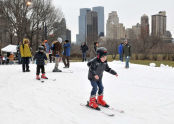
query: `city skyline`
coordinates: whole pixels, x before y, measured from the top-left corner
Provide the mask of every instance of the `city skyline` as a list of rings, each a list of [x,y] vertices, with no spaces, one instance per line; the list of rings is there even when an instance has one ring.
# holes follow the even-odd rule
[[[149,26],[151,27],[151,16],[158,13],[160,11],[166,11],[167,21],[167,30],[171,31],[173,38],[174,36],[174,14],[173,16],[174,7],[172,6],[174,3],[174,1],[171,0],[161,1],[156,0],[152,1],[149,0],[143,1],[134,0],[130,1],[120,0],[116,1],[112,0],[105,0],[101,1],[97,0],[82,1],[82,0],[71,1],[65,0],[61,2],[57,1],[58,0],[53,0],[53,4],[57,7],[61,8],[65,16],[67,24],[67,26],[72,32],[72,41],[75,41],[76,39],[76,34],[78,34],[78,17],[80,14],[79,12],[80,8],[91,8],[97,6],[103,6],[105,10],[105,15],[104,13],[105,19],[105,25],[104,23],[105,29],[105,33],[106,31],[106,23],[108,18],[108,14],[112,11],[117,11],[119,15],[120,22],[122,22],[126,28],[130,28],[138,23],[140,23],[141,17],[144,13],[145,14],[149,17]],[[84,4],[79,4],[79,3],[83,3]],[[151,33],[151,28],[150,30]]]
[[[98,37],[104,36],[104,31],[105,33],[104,28],[104,7],[98,6],[97,7],[87,8],[81,8],[80,10],[80,14],[78,18],[79,20],[78,19],[79,26],[78,24],[79,31],[77,35],[76,33],[76,43],[78,44],[82,44],[84,42],[88,42],[89,38],[89,35],[90,31],[92,31],[94,33],[98,32],[97,37],[100,36]],[[92,16],[94,16],[92,13],[97,13],[96,14],[97,20],[97,22],[95,22],[97,25],[94,24]],[[89,30],[89,27],[93,28],[94,30]],[[93,26],[95,25],[97,29],[96,30]],[[89,12],[93,12],[90,14],[89,13]]]

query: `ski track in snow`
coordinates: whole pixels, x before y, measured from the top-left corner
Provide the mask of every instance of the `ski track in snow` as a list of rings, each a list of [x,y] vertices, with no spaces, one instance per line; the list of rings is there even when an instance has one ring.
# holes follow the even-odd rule
[[[118,78],[105,72],[103,77],[104,93],[104,98],[113,108],[124,110],[124,115],[116,112],[114,117],[107,117],[99,112],[90,110],[80,106],[80,102],[85,104],[89,98],[91,87],[90,83],[87,78],[88,70],[87,63],[78,62],[72,63],[70,69],[63,69],[63,63],[60,64],[60,69],[65,71],[72,70],[74,73],[53,73],[52,71],[54,64],[50,64],[45,65],[46,75],[50,78],[43,83],[35,79],[36,68],[36,64],[30,64],[30,68],[31,72],[21,72],[22,68],[21,65],[0,65],[0,73],[1,77],[0,82],[0,124],[117,124],[174,124],[174,118],[173,120],[174,110],[174,68],[165,68],[153,67],[141,65],[131,64],[129,69],[124,68],[125,63],[115,61],[109,62],[109,66],[115,70],[116,70],[119,76]],[[56,78],[56,82],[52,80]]]

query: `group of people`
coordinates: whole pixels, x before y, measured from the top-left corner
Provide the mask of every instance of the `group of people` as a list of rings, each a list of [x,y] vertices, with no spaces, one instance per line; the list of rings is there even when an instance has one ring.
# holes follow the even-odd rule
[[[121,43],[118,47],[119,60],[123,62],[123,58],[125,57],[125,63],[126,61],[125,68],[129,68],[129,62],[131,55],[131,47],[127,40],[125,40],[125,41]],[[85,55],[87,55],[88,47],[85,41],[81,46],[80,49],[82,52],[82,62],[86,61],[87,60],[87,56]],[[94,42],[94,46],[92,50],[91,49],[90,58],[92,58],[96,56],[96,51],[99,46],[99,43],[98,42]]]
[[[118,75],[116,71],[110,68],[107,62],[107,56],[108,52],[106,48],[104,47],[99,47],[99,43],[95,41],[93,50],[91,50],[91,54],[92,56],[90,60],[88,61],[87,66],[89,67],[88,76],[88,80],[89,80],[92,87],[89,100],[87,103],[88,106],[94,109],[99,110],[101,110],[99,106],[108,107],[109,107],[109,105],[104,99],[104,88],[102,80],[104,70],[105,71],[109,73],[118,77]],[[41,78],[46,79],[48,79],[45,74],[45,68],[44,66],[49,58],[50,50],[53,52],[51,52],[55,59],[55,65],[53,71],[54,72],[62,72],[59,68],[59,64],[62,59],[65,66],[64,68],[69,68],[70,66],[69,60],[70,54],[70,50],[71,46],[68,40],[65,40],[62,44],[62,38],[58,38],[57,40],[53,41],[50,47],[49,46],[48,42],[45,40],[41,46],[39,46],[38,50],[34,56],[33,60],[36,60],[37,67],[36,70],[36,79],[40,81],[40,70],[42,73]],[[32,56],[29,44],[29,40],[24,38],[23,43],[20,47],[20,52],[22,59],[22,71],[25,72],[30,72],[29,67],[29,60]],[[129,68],[129,59],[131,55],[131,47],[125,39],[124,43],[120,44],[119,48],[120,60],[123,61],[123,55],[125,56],[126,64],[125,68]],[[88,47],[85,42],[81,47],[82,53],[82,61],[86,61],[86,52],[88,51]]]
[[[124,41],[124,42],[119,45],[118,50],[119,56],[119,60],[123,62],[123,58],[125,57],[125,63],[126,61],[125,68],[129,68],[129,62],[131,55],[131,47],[127,40]]]
[[[90,95],[90,98],[87,104],[90,107],[97,110],[100,110],[99,105],[106,107],[109,107],[108,103],[103,99],[104,95],[104,91],[103,93],[104,87],[102,82],[103,72],[105,71],[117,77],[118,75],[115,71],[110,68],[107,62],[107,49],[103,47],[99,47],[98,49],[98,43],[94,43],[94,58],[91,59],[87,64],[87,65],[89,68],[88,74],[88,78],[91,84],[92,88]],[[62,40],[63,39],[59,38],[57,40],[53,42],[50,48],[52,51],[52,53],[55,58],[55,65],[53,71],[54,72],[60,72],[62,71],[58,68],[61,60],[62,58],[65,65],[64,69],[65,68],[69,68],[70,66],[69,62],[70,50],[70,44],[68,40],[64,40],[66,41],[62,44]],[[45,44],[42,44],[42,46],[39,46],[39,50],[36,53],[34,57],[34,60],[36,60],[37,67],[36,72],[36,79],[39,80],[40,80],[40,75],[39,77],[40,71],[40,69],[42,73],[41,78],[46,79],[48,79],[45,74],[45,66],[44,68],[45,63],[48,59],[46,52]],[[29,72],[29,58],[31,57],[31,53],[28,43],[29,45],[29,40],[25,39],[24,38],[23,45],[20,46],[20,50],[22,58],[22,66],[23,72]],[[98,97],[97,94],[97,89],[98,91]],[[84,49],[88,49],[87,47]],[[84,60],[85,62],[85,57]],[[97,95],[97,99],[96,97]]]
[[[45,67],[44,67],[48,60],[50,60],[51,63],[53,56],[55,61],[55,66],[53,70],[53,72],[63,72],[58,68],[61,60],[63,60],[63,62],[65,66],[64,68],[69,68],[70,66],[69,58],[70,56],[70,50],[71,46],[69,42],[69,40],[64,40],[66,41],[62,42],[62,38],[58,38],[58,39],[52,42],[51,46],[50,47],[47,40],[45,40],[42,44],[42,45],[38,47],[38,50],[34,56],[33,60],[36,61],[37,68],[36,71],[36,79],[39,80],[40,80],[39,73],[40,75],[40,70],[42,73],[41,78],[48,79],[45,75]],[[20,53],[22,60],[22,71],[25,72],[30,72],[29,65],[30,59],[32,56],[30,48],[29,41],[28,39],[24,39],[23,42],[23,43],[20,47]]]
[[[14,64],[15,57],[14,53],[10,52],[12,53],[10,53],[7,55],[0,55],[0,64]]]

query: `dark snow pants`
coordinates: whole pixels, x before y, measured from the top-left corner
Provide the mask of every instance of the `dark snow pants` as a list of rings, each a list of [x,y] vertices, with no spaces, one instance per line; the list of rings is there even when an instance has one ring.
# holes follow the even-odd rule
[[[65,67],[69,67],[70,66],[69,61],[69,56],[65,56],[65,54],[62,59],[65,66]]]
[[[83,62],[86,61],[86,52],[83,52],[82,55],[82,60]]]
[[[37,69],[35,70],[37,70],[36,75],[39,75],[40,73],[40,69],[43,75],[44,73],[45,75],[45,70],[44,65],[37,65]]]
[[[29,69],[29,57],[22,57],[22,68],[23,72],[30,70]]]
[[[119,60],[123,62],[123,54],[119,54]]]

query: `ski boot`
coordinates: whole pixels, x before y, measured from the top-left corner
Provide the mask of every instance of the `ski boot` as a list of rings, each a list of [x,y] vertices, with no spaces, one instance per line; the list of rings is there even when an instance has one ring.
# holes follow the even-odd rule
[[[39,80],[40,80],[40,79],[39,75],[36,75],[36,79]]]
[[[60,69],[56,68],[55,69],[54,67],[53,72],[62,72]]]
[[[68,68],[67,64],[65,67],[62,68]]]
[[[99,95],[97,99],[97,104],[102,105],[100,106],[107,107],[108,109],[109,105],[103,100],[103,95]]]
[[[28,69],[26,69],[26,72],[30,72],[30,70]]]
[[[54,68],[52,72],[58,72],[56,70],[58,69]]]
[[[95,97],[91,97],[89,102],[88,105],[90,107],[97,110],[100,110],[100,108],[99,108],[97,103],[96,102],[96,98]]]
[[[49,79],[44,75],[46,74],[42,74],[41,78],[45,79]]]

